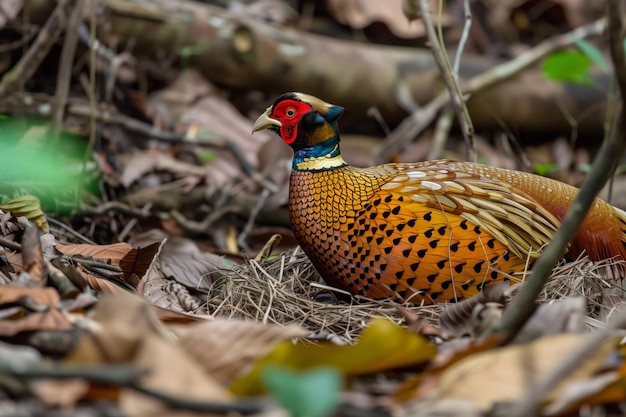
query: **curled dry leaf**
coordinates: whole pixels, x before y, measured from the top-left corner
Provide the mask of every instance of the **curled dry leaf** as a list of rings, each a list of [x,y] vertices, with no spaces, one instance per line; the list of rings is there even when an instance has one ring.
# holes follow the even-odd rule
[[[213,378],[223,383],[230,383],[258,359],[266,354],[280,342],[306,336],[308,332],[295,325],[280,326],[274,325],[264,325],[257,322],[237,320],[216,320],[195,325],[174,328],[174,332],[179,337],[181,345],[196,359]]]
[[[143,276],[150,265],[160,246],[160,242],[152,244],[142,248],[134,248],[123,242],[106,245],[96,245],[84,244],[68,245],[58,244],[55,246],[58,251],[65,255],[79,255],[84,257],[103,260],[122,269],[125,277],[129,277],[132,273],[138,276]]]
[[[208,290],[215,280],[224,276],[224,274],[232,269],[233,263],[221,256],[206,252],[201,252],[196,243],[190,239],[175,237],[166,241],[159,257],[161,269],[165,277],[170,278],[187,287],[198,289]]]
[[[137,287],[138,293],[142,295],[154,305],[175,312],[183,313],[191,311],[196,311],[203,304],[200,298],[190,294],[187,288],[177,282],[170,279],[166,279],[161,269],[161,259],[162,249],[154,256],[153,261],[147,271],[141,279]]]
[[[426,373],[423,378],[423,389],[419,393],[422,397],[428,393],[428,398],[435,401],[470,401],[477,412],[486,412],[498,403],[519,401],[526,392],[528,386],[540,380],[553,371],[568,353],[573,351],[584,342],[586,337],[594,337],[591,335],[566,334],[542,338],[529,344],[509,346],[486,351],[469,356],[455,363],[440,374]],[[547,402],[557,398],[570,383],[590,378],[596,373],[609,354],[615,350],[618,342],[617,338],[609,338],[592,356],[584,360],[552,391],[545,394]]]
[[[24,228],[17,221],[16,217],[11,213],[0,213],[0,234],[6,239],[11,241],[15,241],[18,234],[22,232]]]
[[[107,294],[119,294],[133,288],[132,281],[133,276],[143,276],[146,272],[160,247],[161,243],[155,243],[142,248],[134,248],[124,242],[107,245],[92,245],[86,244],[68,245],[58,244],[54,247],[65,256],[78,256],[100,260],[108,264],[119,267],[122,272],[121,278],[111,272],[106,273],[111,276],[107,279],[97,275],[90,269],[80,265],[77,270],[94,290]]]

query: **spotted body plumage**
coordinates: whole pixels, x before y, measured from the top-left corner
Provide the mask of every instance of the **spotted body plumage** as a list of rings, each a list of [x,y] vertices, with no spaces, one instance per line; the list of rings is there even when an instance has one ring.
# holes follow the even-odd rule
[[[433,161],[411,164],[389,164],[367,168],[352,168],[341,159],[336,121],[342,110],[313,97],[290,92],[278,99],[255,124],[255,129],[268,128],[275,130],[295,151],[290,184],[289,207],[293,231],[298,241],[327,283],[355,294],[377,299],[388,298],[411,303],[428,303],[458,300],[478,293],[485,285],[504,280],[519,280],[544,246],[551,240],[577,190],[559,182],[530,174],[463,162]],[[570,256],[577,256],[585,249],[594,260],[615,257],[626,259],[625,239],[626,217],[604,201],[598,200],[570,249]]]

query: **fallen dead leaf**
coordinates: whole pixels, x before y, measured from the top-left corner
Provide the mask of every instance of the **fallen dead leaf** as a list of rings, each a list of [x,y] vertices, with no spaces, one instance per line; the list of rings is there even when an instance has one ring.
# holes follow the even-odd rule
[[[148,370],[147,375],[138,380],[141,386],[182,399],[209,402],[223,403],[231,401],[231,395],[205,372],[202,366],[194,357],[190,355],[179,345],[170,340],[166,340],[154,333],[150,333],[143,339],[133,363],[140,368]],[[198,413],[172,409],[160,401],[133,390],[123,390],[120,400],[120,405],[125,414],[131,417],[138,416],[197,416]]]
[[[242,374],[242,370],[248,369],[253,362],[266,354],[280,342],[306,336],[309,332],[295,325],[280,326],[274,325],[264,325],[258,322],[235,320],[216,319],[216,320],[188,326],[174,328],[174,333],[179,337],[181,345],[203,366],[207,373],[220,382],[225,383],[230,382]]]
[[[388,0],[383,2],[378,0],[330,0],[326,2],[330,12],[339,22],[356,29],[362,29],[376,22],[383,22],[396,37],[407,39],[413,39],[425,35],[425,30],[421,22],[413,22],[409,23],[402,11],[402,0]],[[444,13],[440,24],[445,28],[451,24],[454,20],[446,13]],[[431,2],[431,9],[435,10],[436,2]]]
[[[76,349],[63,360],[69,363],[88,363],[93,364],[130,362],[135,356],[144,337],[148,334],[154,332],[164,334],[168,333],[152,312],[150,304],[140,297],[129,293],[123,293],[119,295],[106,295],[102,297],[94,309],[92,317],[84,320],[81,324],[85,331]]]
[[[192,311],[196,311],[203,303],[201,299],[189,293],[189,290],[181,284],[165,277],[161,269],[161,264],[160,260],[162,248],[154,257],[150,266],[139,282],[137,289],[138,293],[142,295],[154,305],[174,312],[178,312],[182,313]]]
[[[470,401],[478,412],[488,411],[497,403],[519,401],[530,385],[549,374],[560,362],[566,354],[584,342],[586,336],[578,334],[565,334],[543,338],[528,344],[510,346],[490,350],[469,356],[455,363],[439,375],[433,375],[428,372],[424,375],[424,386],[433,386],[432,376],[435,378],[436,392],[430,392],[429,399],[437,401],[453,400],[458,401]],[[612,350],[616,348],[617,340],[608,338],[603,346],[595,352],[593,356],[583,362],[551,392],[546,394],[546,400],[552,400],[558,396],[568,384],[591,377]],[[420,389],[420,396],[426,393]]]

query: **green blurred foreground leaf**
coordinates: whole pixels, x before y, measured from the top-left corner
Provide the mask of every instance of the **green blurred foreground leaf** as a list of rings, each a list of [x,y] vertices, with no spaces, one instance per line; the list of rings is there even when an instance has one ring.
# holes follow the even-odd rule
[[[269,366],[264,369],[262,378],[268,390],[274,397],[278,403],[294,417],[325,417],[333,413],[339,404],[342,385],[342,378],[338,371],[329,367],[322,367],[304,372],[298,372],[274,366]]]
[[[43,206],[57,208],[73,204],[76,193],[80,184],[80,176],[82,172],[82,159],[84,155],[85,141],[81,138],[67,134],[62,134],[54,147],[49,132],[48,125],[36,120],[13,118],[0,118],[0,140],[2,147],[0,154],[0,199],[8,200],[23,195],[31,194],[40,199]]]

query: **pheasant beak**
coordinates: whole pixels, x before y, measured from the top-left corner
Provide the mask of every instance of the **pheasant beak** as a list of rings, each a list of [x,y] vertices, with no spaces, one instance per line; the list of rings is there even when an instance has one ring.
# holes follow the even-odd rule
[[[268,116],[271,111],[271,106],[266,109],[266,111],[254,122],[253,129],[252,133],[265,129],[269,128],[273,126],[278,128],[282,127],[282,123],[279,121]]]

